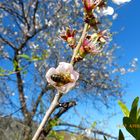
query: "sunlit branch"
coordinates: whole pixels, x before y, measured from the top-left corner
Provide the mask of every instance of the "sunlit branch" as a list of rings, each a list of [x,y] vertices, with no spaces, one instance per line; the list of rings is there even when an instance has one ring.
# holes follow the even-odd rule
[[[68,102],[60,103],[58,107],[60,108],[57,114],[55,114],[53,118],[50,118],[48,122],[46,127],[43,128],[41,135],[41,137],[46,137],[52,129],[54,126],[50,125],[52,121],[56,121],[56,125],[59,126],[59,121],[57,122],[58,119],[71,108],[76,105],[76,102],[74,101],[70,101]]]
[[[85,23],[83,31],[79,41],[75,49],[74,50],[72,58],[70,63],[73,64],[74,64],[74,59],[77,54],[82,43],[84,39],[88,28],[88,24],[86,23]]]
[[[59,104],[59,101],[62,96],[62,94],[58,92],[55,96],[48,110],[47,110],[45,115],[42,121],[41,122],[41,123],[38,128],[33,137],[32,140],[38,140],[38,138],[39,138],[42,131],[46,123],[51,115]]]
[[[97,134],[109,137],[110,138],[117,140],[117,137],[115,137],[109,134],[102,131],[96,130],[92,130],[91,128],[91,132]],[[72,124],[68,123],[64,123],[60,122],[59,125],[59,126],[63,126],[67,127],[65,126],[72,127],[85,131],[87,128],[86,128]]]
[[[17,112],[21,111],[24,106],[23,106],[19,108],[13,112],[9,114],[4,116],[0,116],[0,117],[4,118],[11,117],[11,116],[16,114]]]

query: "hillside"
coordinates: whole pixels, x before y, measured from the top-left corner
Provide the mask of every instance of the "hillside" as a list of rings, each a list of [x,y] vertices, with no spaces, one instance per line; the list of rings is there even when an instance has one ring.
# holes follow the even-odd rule
[[[0,140],[22,140],[22,135],[21,135],[23,131],[24,127],[24,124],[21,122],[15,119],[11,118],[4,118],[0,117]],[[57,137],[58,138],[52,137],[46,138],[46,140],[59,140],[58,137],[63,139],[60,140],[94,140],[96,139],[85,137],[87,136],[81,135],[76,135],[71,133],[65,132],[64,132],[60,131],[62,132],[57,132],[55,133]]]

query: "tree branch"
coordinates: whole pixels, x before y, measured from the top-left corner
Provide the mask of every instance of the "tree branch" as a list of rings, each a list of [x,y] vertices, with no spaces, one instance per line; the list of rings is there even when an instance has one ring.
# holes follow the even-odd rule
[[[28,20],[25,14],[24,4],[22,0],[19,0],[19,2],[21,5],[22,11],[22,15],[25,21],[25,22],[27,25],[28,31],[30,28],[30,23],[29,25]]]
[[[32,112],[32,116],[34,116],[38,107],[39,104],[42,98],[46,91],[46,90],[50,89],[49,88],[47,83],[46,85],[42,90],[37,99],[33,106]]]
[[[36,18],[35,15],[36,17],[36,13],[38,8],[39,2],[40,1],[36,0],[34,6],[35,4],[33,14],[33,20],[34,30],[36,27],[35,28],[36,24],[36,20],[35,22]]]
[[[39,127],[36,132],[32,140],[37,140],[38,139],[40,135],[42,130],[43,130],[43,128],[48,120],[50,116],[58,106],[60,104],[58,104],[60,99],[63,94],[58,93],[58,94],[55,95],[54,99],[51,104],[48,110],[47,110],[45,115],[40,125],[39,126]],[[72,66],[74,63],[74,58],[78,52],[81,45],[83,41],[86,34],[88,28],[88,24],[85,24],[83,31],[83,32],[77,46],[76,47],[73,53],[73,55],[71,61]],[[63,110],[62,111],[63,113]],[[61,112],[60,113],[61,115]]]
[[[21,15],[14,10],[10,9],[10,8],[3,4],[0,4],[0,9],[2,9],[11,15],[16,17],[23,23],[24,23],[23,18]]]
[[[46,123],[51,115],[57,107],[59,103],[59,101],[62,96],[62,94],[61,93],[57,93],[54,98],[48,110],[47,110],[45,115],[43,119],[36,132],[32,139],[33,140],[38,140],[39,136],[40,136],[41,132],[43,129]]]
[[[20,66],[19,68],[19,62],[17,57],[18,53],[18,51],[16,51],[14,59],[14,63],[16,63],[15,69],[17,80],[17,84],[18,88],[19,96],[20,103],[22,108],[21,107],[22,111],[22,112],[25,118],[27,118],[28,114],[28,112],[26,104],[26,100],[24,94],[24,89],[23,91],[24,86],[23,88],[23,83],[21,75],[21,72],[19,70]]]
[[[84,26],[83,32],[79,41],[75,49],[74,50],[72,58],[70,63],[73,64],[74,64],[74,59],[78,52],[84,39],[88,28],[88,24],[86,22]]]
[[[42,130],[41,137],[42,140],[42,136],[44,138],[47,136],[54,126],[51,124],[51,122],[56,121],[56,125],[59,125],[59,122],[57,120],[65,113],[71,108],[76,105],[76,102],[74,101],[69,101],[71,102],[60,103],[58,107],[60,107],[60,109],[58,113],[54,115],[54,117],[50,119],[49,120],[46,127]]]
[[[11,42],[7,40],[3,37],[0,35],[0,39],[5,43],[9,45],[13,50],[17,50],[16,49],[15,45],[11,43]]]
[[[18,50],[22,50],[29,40],[31,39],[43,30],[47,28],[48,26],[46,23],[44,26],[36,30],[35,29],[31,36],[26,35],[25,38],[25,40],[23,41],[18,49]],[[57,15],[60,11],[62,7],[62,5],[60,5],[60,6],[56,11],[51,17],[52,18],[48,19],[48,21],[52,19],[56,16],[57,16]],[[38,4],[35,5],[38,7]],[[34,12],[36,12],[37,8],[36,9]],[[38,1],[39,0],[37,0],[37,1]]]
[[[96,130],[91,130],[91,132],[97,134],[105,136],[113,139],[117,140],[117,137],[115,137],[109,134],[102,131]],[[83,127],[72,124],[68,123],[59,123],[60,126],[67,126],[77,128],[85,131],[87,128],[83,128]]]

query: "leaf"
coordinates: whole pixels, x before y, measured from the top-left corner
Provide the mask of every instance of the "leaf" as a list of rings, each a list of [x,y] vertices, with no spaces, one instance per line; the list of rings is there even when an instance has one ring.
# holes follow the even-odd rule
[[[137,112],[137,120],[140,116],[140,107]]]
[[[4,73],[5,71],[1,66],[0,69],[0,73]]]
[[[42,57],[36,56],[34,56],[36,55],[32,56],[31,61],[37,61],[42,60]]]
[[[136,138],[137,136],[137,130],[138,129],[134,128],[135,122],[134,124],[133,120],[130,120],[132,119],[128,117],[124,117],[123,120],[123,124],[128,132],[134,137]]]
[[[29,56],[25,54],[20,54],[22,55],[18,55],[18,57],[24,58],[28,60],[30,60],[30,56]]]
[[[137,127],[138,125],[137,132],[137,140],[140,140],[140,115],[137,121]]]
[[[16,70],[18,65],[17,61],[13,61],[13,68],[14,66],[13,71],[15,71]]]
[[[56,126],[58,123],[59,119],[55,119],[53,120],[52,120],[49,122],[52,127]]]
[[[134,122],[137,122],[137,109],[138,105],[139,97],[136,97],[133,102],[131,108],[129,116]]]
[[[15,72],[13,71],[9,71],[8,74],[9,75],[13,74]]]
[[[23,71],[23,73],[24,75],[28,73],[27,71]]]
[[[119,130],[119,133],[118,140],[125,140],[124,136],[121,130]]]
[[[118,101],[118,103],[122,111],[126,117],[129,117],[129,111],[125,104],[120,101]]]
[[[91,126],[91,128],[95,128],[97,124],[97,122],[95,120]]]
[[[21,67],[19,67],[18,70],[19,71],[23,70],[23,68]]]
[[[107,139],[104,135],[104,140],[108,140]]]

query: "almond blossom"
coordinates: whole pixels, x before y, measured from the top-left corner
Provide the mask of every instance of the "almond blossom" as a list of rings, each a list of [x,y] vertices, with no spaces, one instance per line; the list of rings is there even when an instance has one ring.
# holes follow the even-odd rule
[[[85,38],[82,45],[80,49],[80,53],[82,54],[87,53],[97,54],[101,52],[101,51],[100,47],[97,47],[97,43],[93,42],[90,40],[86,38]]]
[[[48,70],[46,74],[46,78],[49,84],[55,87],[58,91],[62,93],[66,93],[70,90],[75,86],[76,82],[77,81],[79,77],[79,73],[74,70],[72,64],[64,62],[60,62],[57,68],[53,68],[53,67]],[[57,77],[57,80],[53,80],[52,76],[54,75],[63,76],[58,78],[62,78],[59,80]]]
[[[106,7],[103,7],[102,10],[101,8],[99,13],[101,14],[101,16],[113,15],[114,11],[115,10],[111,7],[110,6]]]
[[[97,33],[95,33],[89,36],[90,39],[95,42],[106,43],[109,38],[110,34],[108,30],[106,29],[107,30],[103,30]]]
[[[108,30],[104,30],[102,31],[101,31],[97,33],[95,33],[91,35],[86,35],[86,36],[83,41],[79,50],[78,54],[75,56],[74,61],[75,62],[77,62],[83,59],[86,55],[86,54],[90,53],[94,55],[95,55],[99,54],[102,50],[104,44],[108,44],[107,43],[109,39],[110,34],[109,34]]]
[[[84,7],[87,12],[92,10],[96,8],[101,2],[101,0],[83,0],[84,6]]]
[[[109,16],[113,15],[114,11],[114,9],[112,7],[108,6],[104,6],[100,8],[98,8],[96,9],[97,13],[99,13],[100,16],[106,16],[111,15]]]
[[[66,28],[66,31],[63,31],[60,36],[61,38],[67,42],[72,49],[75,47],[75,42],[76,42],[75,38],[76,30],[73,30],[69,28]]]

